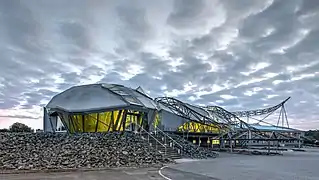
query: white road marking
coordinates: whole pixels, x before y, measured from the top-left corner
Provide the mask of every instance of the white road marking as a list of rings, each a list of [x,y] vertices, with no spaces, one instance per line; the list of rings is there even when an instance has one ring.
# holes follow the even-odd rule
[[[160,176],[167,180],[172,180],[172,179],[163,175],[161,171],[165,168],[169,167],[168,166],[164,166],[160,168],[158,172]]]

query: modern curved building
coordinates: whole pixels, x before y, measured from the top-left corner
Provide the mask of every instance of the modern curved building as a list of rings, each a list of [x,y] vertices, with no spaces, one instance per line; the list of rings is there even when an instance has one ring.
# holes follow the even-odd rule
[[[145,94],[141,88],[133,89],[121,85],[109,84],[91,84],[89,85],[75,86],[53,97],[52,99],[45,108],[44,131],[55,131],[59,122],[61,122],[68,132],[72,133],[77,132],[97,132],[118,131],[122,131],[126,129],[133,128],[133,124],[137,124],[147,129],[148,124],[152,124],[156,117],[157,106],[152,99]]]
[[[213,106],[201,107],[185,103],[174,98],[168,97],[161,97],[153,99],[146,94],[141,87],[134,89],[122,85],[112,84],[91,84],[72,87],[54,96],[44,109],[44,132],[56,132],[61,126],[70,133],[95,132],[126,131],[134,131],[142,128],[151,131],[159,129],[165,132],[183,133],[192,134],[196,137],[199,136],[210,136],[210,138],[236,139],[246,142],[247,139],[252,139],[255,137],[258,139],[265,139],[285,137],[282,133],[289,134],[289,137],[292,132],[301,133],[290,128],[282,128],[272,125],[266,131],[263,125],[249,124],[239,118],[247,118],[260,115],[265,115],[270,114],[281,108],[280,116],[283,122],[288,121],[284,107],[284,104],[289,98],[277,105],[269,108],[246,111],[230,112],[218,106]],[[277,127],[276,131],[272,130]],[[263,119],[258,122],[265,121]]]
[[[54,96],[44,109],[44,132],[54,132],[62,125],[69,133],[79,132],[104,132],[113,131],[134,130],[135,125],[151,130],[157,127],[164,131],[168,131],[213,133],[220,133],[221,129],[226,129],[226,124],[223,120],[224,117],[218,116],[212,111],[205,110],[204,108],[184,103],[176,99],[168,97],[164,97],[153,99],[146,94],[141,87],[134,89],[115,84],[91,84],[72,87]]]
[[[44,112],[44,132],[54,132],[62,125],[69,133],[83,132],[104,132],[113,131],[134,130],[136,125],[151,130],[157,127],[164,131],[197,132],[203,132],[220,133],[221,123],[212,118],[209,112],[200,107],[184,103],[176,99],[165,97],[154,100],[147,95],[141,87],[134,89],[115,84],[91,84],[89,85],[75,86],[53,97],[51,101],[46,106]]]

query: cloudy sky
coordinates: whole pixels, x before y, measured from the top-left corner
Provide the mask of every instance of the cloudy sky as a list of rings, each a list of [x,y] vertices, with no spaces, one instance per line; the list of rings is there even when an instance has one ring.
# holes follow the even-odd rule
[[[254,109],[274,105],[288,97],[292,97],[286,104],[290,125],[300,129],[319,128],[319,22],[319,1],[315,0],[203,0],[163,0],[159,1],[141,0],[54,0],[0,0],[0,128],[5,128],[17,121],[25,123],[35,128],[42,128],[42,108],[52,96],[74,85],[101,82],[122,84],[131,87],[142,86],[152,96],[172,96],[189,103],[203,105],[219,105],[231,111]],[[275,118],[268,120],[275,122]]]

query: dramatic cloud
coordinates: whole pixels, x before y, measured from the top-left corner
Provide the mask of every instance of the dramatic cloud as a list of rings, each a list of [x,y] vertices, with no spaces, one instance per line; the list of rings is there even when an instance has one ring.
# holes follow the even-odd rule
[[[173,0],[163,0],[159,1],[137,0],[126,1],[122,0],[86,0],[29,1],[7,0],[0,3],[0,128],[7,127],[15,121],[23,122],[35,128],[42,128],[42,108],[52,96],[74,85],[101,82],[121,84],[132,87],[142,86],[152,96],[172,96],[186,102],[201,105],[219,105],[231,111],[254,109],[275,105],[290,96],[293,97],[286,104],[290,125],[300,129],[319,128],[319,52],[317,47],[319,40],[319,2],[312,0],[292,0],[288,1],[274,0]],[[270,118],[270,123],[276,123],[277,118]]]

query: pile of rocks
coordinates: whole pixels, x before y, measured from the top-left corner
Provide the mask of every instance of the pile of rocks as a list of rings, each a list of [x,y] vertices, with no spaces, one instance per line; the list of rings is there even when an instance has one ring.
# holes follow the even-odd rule
[[[170,162],[170,160],[164,158],[164,157],[149,146],[146,141],[142,140],[139,136],[129,133],[119,134],[121,133],[87,133],[71,135],[67,134],[29,133],[0,133],[0,170],[32,170],[55,169],[67,169],[90,168],[100,168],[126,166],[132,166],[151,165]]]
[[[189,141],[178,135],[172,134],[169,135],[176,141],[183,146],[184,150],[183,151],[183,155],[189,158],[199,159],[214,158],[218,156],[218,153],[213,151],[212,150],[207,148],[199,147],[196,145],[195,145]]]

